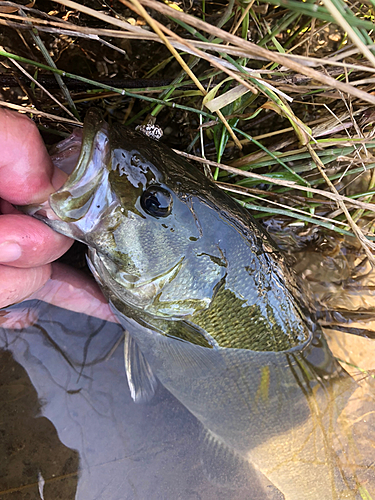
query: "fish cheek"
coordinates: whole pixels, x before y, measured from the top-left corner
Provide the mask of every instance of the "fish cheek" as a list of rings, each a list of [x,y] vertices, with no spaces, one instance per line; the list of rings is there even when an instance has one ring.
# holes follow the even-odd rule
[[[213,242],[211,238],[202,227],[201,220],[205,223],[205,216],[199,217],[194,208],[191,197],[181,200],[176,197],[169,223],[174,232],[174,236],[165,247],[166,252],[175,252],[175,257],[180,256],[182,260],[177,272],[164,285],[153,305],[160,315],[178,318],[194,315],[197,311],[207,309],[212,302],[219,285],[225,279],[227,271],[227,262],[223,251],[217,242]]]
[[[152,313],[157,313],[161,316],[180,318],[194,315],[197,312],[208,308],[213,300],[219,285],[225,279],[226,273],[226,268],[215,259],[212,259],[210,255],[194,250],[190,250],[190,254],[186,255],[180,265],[177,272],[171,278],[163,287],[153,304],[148,310]]]

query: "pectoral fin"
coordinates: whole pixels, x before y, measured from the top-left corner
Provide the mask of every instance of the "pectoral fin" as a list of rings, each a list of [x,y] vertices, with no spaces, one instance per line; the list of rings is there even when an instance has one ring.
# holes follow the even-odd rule
[[[132,399],[136,402],[146,402],[151,400],[155,392],[157,385],[157,381],[147,361],[132,336],[125,330],[124,352],[125,370]]]

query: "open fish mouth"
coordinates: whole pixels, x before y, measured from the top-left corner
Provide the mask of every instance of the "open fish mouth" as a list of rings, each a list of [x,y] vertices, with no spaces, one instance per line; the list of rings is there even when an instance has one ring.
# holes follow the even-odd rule
[[[78,221],[87,215],[93,202],[97,198],[97,194],[100,190],[99,186],[103,179],[110,154],[108,131],[108,126],[99,113],[94,110],[89,110],[86,116],[83,133],[81,149],[78,161],[74,169],[63,186],[57,191],[50,196],[49,201],[50,206],[59,219],[68,222]]]
[[[73,160],[77,153],[77,149],[80,143],[80,151],[78,160],[73,168],[67,154],[63,159],[65,163],[64,170],[72,170],[64,185],[50,196],[48,200],[38,205],[30,205],[19,207],[23,212],[42,220],[54,229],[60,231],[56,221],[63,221],[67,223],[77,222],[88,216],[94,203],[96,208],[95,215],[100,207],[99,199],[105,196],[107,167],[110,156],[110,144],[107,124],[103,119],[100,113],[93,109],[88,111],[85,120],[83,131],[75,134],[66,140],[66,149],[70,149],[70,138],[73,137]],[[92,221],[95,216],[89,217]]]
[[[49,152],[53,163],[56,167],[63,171],[68,175],[71,174],[78,162],[82,145],[83,129],[81,128],[75,128],[67,138],[54,145]]]

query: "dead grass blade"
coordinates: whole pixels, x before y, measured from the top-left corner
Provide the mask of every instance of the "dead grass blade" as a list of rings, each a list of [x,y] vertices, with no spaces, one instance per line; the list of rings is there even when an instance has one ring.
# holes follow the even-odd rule
[[[366,238],[362,231],[354,221],[351,216],[344,202],[344,200],[340,199],[339,195],[335,187],[331,181],[325,173],[324,166],[313,148],[308,142],[306,146],[318,169],[327,184],[333,193],[336,197],[336,202],[339,207],[343,212],[353,232],[358,239],[368,258],[370,263],[375,267],[375,258],[371,250],[375,252],[375,244]]]
[[[12,63],[28,78],[44,92],[66,113],[77,123],[80,123],[78,119],[57,99],[46,89],[25,70],[17,61],[11,59]]]
[[[187,73],[198,88],[202,94],[202,96],[206,96],[207,92],[177,51],[169,42],[163,32],[168,33],[172,38],[176,38],[182,44],[183,40],[168,29],[158,23],[149,16],[145,10],[137,0],[130,0],[132,4],[136,7],[137,12],[144,18],[165,44],[177,60],[186,73]],[[216,113],[228,131],[230,135],[239,149],[242,149],[242,146],[220,110],[216,110]],[[239,79],[244,86],[256,93],[256,89],[243,80],[239,78],[233,72],[229,72],[238,80]],[[203,52],[193,49],[197,56],[199,57],[203,56],[205,59],[210,60]],[[215,66],[227,73],[230,71],[221,65],[216,63]],[[126,5],[130,4],[123,0],[119,0]]]
[[[76,120],[77,119],[73,120],[41,111],[36,109],[18,105],[2,101],[0,101],[0,106],[15,110],[22,113],[27,113],[32,115],[41,116],[47,119],[72,125],[77,126],[83,126],[83,123]]]
[[[345,202],[351,206],[361,208],[375,213],[375,204],[362,202],[339,194],[335,193],[314,188],[300,185],[295,182],[278,179],[264,175],[246,171],[221,163],[219,163],[177,150],[173,150],[178,154],[189,159],[210,165],[210,166],[219,168],[235,175],[257,179],[262,183],[269,184],[273,184],[306,192],[318,194],[333,201],[338,202],[338,201]]]
[[[341,14],[337,8],[331,0],[323,0],[326,7],[336,21],[348,35],[353,42],[358,48],[359,50],[368,60],[375,68],[375,56],[370,50],[362,41],[355,31],[349,23]]]
[[[208,33],[212,34],[225,41],[241,48],[246,51],[247,57],[251,58],[254,55],[263,57],[270,61],[284,66],[298,73],[300,73],[331,87],[337,89],[346,94],[352,95],[366,102],[375,104],[375,96],[360,90],[350,85],[337,80],[301,64],[275,51],[270,51],[251,42],[242,39],[190,15],[173,9],[165,5],[154,0],[140,0],[143,5],[156,10],[170,17],[179,19],[187,24],[194,26],[197,29],[201,29]],[[61,2],[66,0],[58,0]]]

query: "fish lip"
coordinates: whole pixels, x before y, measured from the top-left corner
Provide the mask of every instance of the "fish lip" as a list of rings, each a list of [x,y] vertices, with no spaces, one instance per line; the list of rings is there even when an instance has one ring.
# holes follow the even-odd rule
[[[77,163],[64,185],[49,197],[49,205],[58,218],[65,222],[74,222],[80,220],[86,215],[90,208],[94,193],[97,187],[101,182],[104,170],[103,165],[105,165],[110,152],[108,124],[104,120],[100,111],[92,107],[87,113],[85,119],[82,140],[81,149]]]

